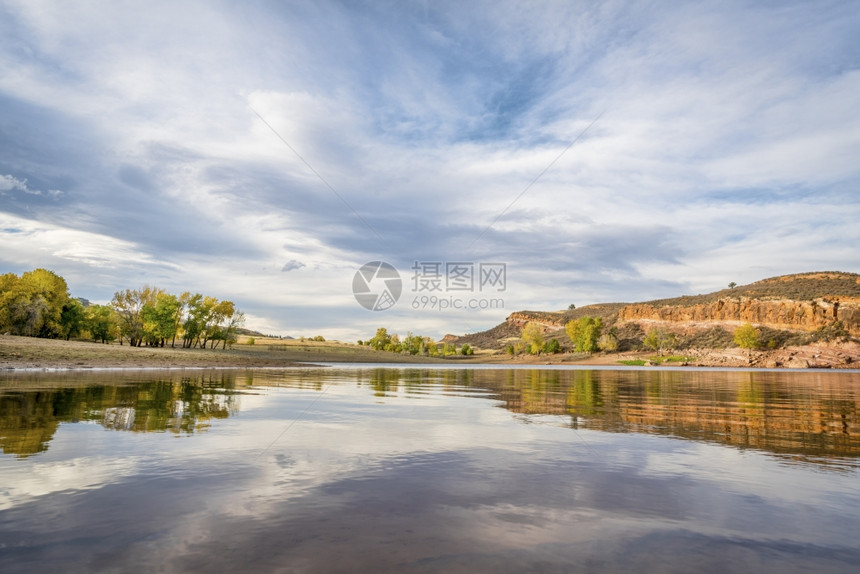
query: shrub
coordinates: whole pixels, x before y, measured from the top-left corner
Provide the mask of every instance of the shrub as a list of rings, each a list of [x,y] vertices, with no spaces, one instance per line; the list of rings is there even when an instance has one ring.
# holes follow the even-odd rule
[[[676,339],[676,334],[661,328],[651,328],[648,332],[643,342],[645,346],[655,351],[658,351],[661,357],[664,349],[675,347]]]
[[[747,323],[742,326],[734,330],[734,341],[739,347],[751,350],[757,347],[759,343],[759,332],[751,323]]]
[[[561,350],[561,345],[557,339],[553,338],[546,342],[544,347],[544,351],[549,354],[558,354]]]
[[[598,341],[601,335],[603,324],[602,318],[598,317],[585,316],[575,321],[571,320],[565,326],[565,330],[576,351],[591,353],[598,349]]]
[[[539,354],[543,348],[544,344],[543,333],[541,326],[537,323],[533,322],[529,322],[525,327],[522,333],[521,340],[530,354]]]
[[[598,348],[602,351],[609,352],[617,352],[619,344],[616,336],[608,333],[602,335],[599,339],[597,344]]]

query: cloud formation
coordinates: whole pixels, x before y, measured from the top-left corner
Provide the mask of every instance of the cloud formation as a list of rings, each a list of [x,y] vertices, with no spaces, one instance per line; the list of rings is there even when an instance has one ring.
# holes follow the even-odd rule
[[[847,1],[755,5],[739,2],[613,3],[583,2],[487,3],[260,2],[248,7],[230,2],[116,3],[89,7],[10,1],[0,10],[0,131],[0,271],[46,266],[67,277],[76,295],[107,301],[114,290],[146,283],[230,298],[271,331],[362,339],[379,325],[434,334],[488,328],[513,310],[704,292],[773,275],[819,269],[860,270],[860,195],[860,117],[855,108],[860,85],[860,13]],[[408,307],[408,292],[393,310],[375,314],[358,307],[349,288],[356,268],[373,260],[389,261],[408,279],[414,261],[506,262],[509,280],[504,310],[425,313]],[[46,229],[77,237],[60,249]],[[551,162],[596,118],[600,119],[556,163]],[[498,216],[549,165],[553,164],[503,216]],[[33,235],[22,243],[20,228]]]
[[[293,259],[284,264],[284,265],[281,269],[282,272],[287,272],[295,270],[300,269],[306,266],[305,264],[299,261]]]
[[[20,180],[10,175],[4,175],[0,174],[0,194],[5,195],[5,192],[22,192],[29,195],[40,196],[46,196],[56,198],[63,194],[61,190],[51,190],[44,192],[40,190],[31,189],[28,185],[26,179]]]

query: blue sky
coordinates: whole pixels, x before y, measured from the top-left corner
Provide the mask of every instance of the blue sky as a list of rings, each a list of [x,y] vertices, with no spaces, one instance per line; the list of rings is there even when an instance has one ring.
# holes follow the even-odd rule
[[[701,293],[781,274],[817,270],[860,271],[860,14],[855,2],[157,2],[53,2],[0,0],[0,273],[46,267],[66,277],[74,295],[106,303],[117,289],[151,284],[173,291],[192,290],[235,301],[248,317],[247,326],[268,332],[355,340],[381,326],[437,336],[488,329],[513,311]],[[508,278],[501,309],[444,311],[415,308],[413,262],[505,262]],[[402,273],[404,290],[396,307],[368,312],[352,297],[353,276],[362,263],[388,261]],[[438,296],[481,299],[488,293],[437,292]]]

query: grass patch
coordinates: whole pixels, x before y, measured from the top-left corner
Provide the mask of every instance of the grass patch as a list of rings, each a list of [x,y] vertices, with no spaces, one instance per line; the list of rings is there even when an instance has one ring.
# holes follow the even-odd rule
[[[659,357],[655,357],[651,358],[652,361],[657,362],[678,362],[682,363],[691,361],[693,359],[690,357],[678,355],[670,355],[672,356]]]
[[[618,363],[630,366],[643,366],[647,364],[681,363],[686,363],[692,361],[691,357],[680,355],[670,355],[668,356],[657,356],[649,357],[646,359],[641,359],[619,360]]]

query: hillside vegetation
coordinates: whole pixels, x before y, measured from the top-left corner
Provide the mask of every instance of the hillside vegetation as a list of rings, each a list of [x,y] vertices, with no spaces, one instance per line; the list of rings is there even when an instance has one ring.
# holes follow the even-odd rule
[[[528,324],[539,324],[546,340],[557,339],[563,348],[571,350],[572,344],[564,329],[567,324],[587,316],[600,318],[605,332],[611,332],[618,343],[617,351],[641,350],[650,330],[663,329],[673,349],[727,348],[736,346],[732,333],[740,324],[749,323],[757,327],[761,346],[771,349],[860,337],[860,274],[839,272],[814,272],[775,277],[710,293],[633,303],[608,303],[591,305],[568,311],[520,311],[511,314],[504,323],[486,331],[458,338],[456,342],[467,343],[484,348],[503,349],[522,334]]]
[[[713,302],[725,298],[746,298],[763,300],[782,299],[798,301],[812,301],[819,298],[829,299],[852,298],[860,298],[860,274],[840,272],[814,272],[779,276],[758,281],[747,285],[724,289],[709,294],[662,299],[643,302],[655,306],[688,306]]]

